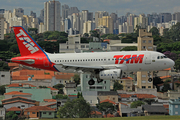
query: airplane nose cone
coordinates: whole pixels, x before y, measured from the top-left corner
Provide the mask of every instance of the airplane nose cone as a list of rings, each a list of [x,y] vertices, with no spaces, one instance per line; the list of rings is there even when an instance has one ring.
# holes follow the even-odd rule
[[[176,64],[175,63],[172,59],[170,62],[171,67],[172,67]]]

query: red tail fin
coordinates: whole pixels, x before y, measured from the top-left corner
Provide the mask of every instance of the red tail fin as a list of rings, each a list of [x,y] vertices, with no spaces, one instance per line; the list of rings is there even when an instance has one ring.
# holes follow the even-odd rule
[[[19,26],[14,26],[13,28],[16,38],[20,52],[21,56],[23,56],[39,53],[44,53],[44,51],[42,49],[36,42],[28,33],[23,27]]]

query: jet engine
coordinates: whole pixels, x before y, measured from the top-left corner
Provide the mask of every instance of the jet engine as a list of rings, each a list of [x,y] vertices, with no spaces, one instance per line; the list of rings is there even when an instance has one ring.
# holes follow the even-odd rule
[[[112,69],[110,70],[104,70],[99,72],[99,78],[105,80],[114,80],[122,78],[123,74],[122,76],[123,72],[121,69]]]

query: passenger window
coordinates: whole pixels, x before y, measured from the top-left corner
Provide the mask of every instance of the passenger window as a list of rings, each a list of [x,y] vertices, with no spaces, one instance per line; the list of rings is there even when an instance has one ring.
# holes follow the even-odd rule
[[[56,63],[56,60],[55,61]]]
[[[157,58],[158,59],[160,59],[159,55]]]
[[[56,61],[59,62],[59,60]]]

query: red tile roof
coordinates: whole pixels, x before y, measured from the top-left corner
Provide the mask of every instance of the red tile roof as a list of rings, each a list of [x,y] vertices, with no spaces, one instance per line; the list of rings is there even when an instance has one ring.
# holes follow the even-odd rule
[[[18,67],[20,65],[16,63],[8,63],[8,66],[11,67]]]
[[[137,98],[141,99],[144,98],[142,99],[149,98],[155,98],[157,97],[151,94],[120,94],[118,95],[122,98],[128,98],[132,96],[132,95],[136,95],[137,97]]]
[[[47,87],[50,88],[52,90],[54,90],[59,91],[59,90],[51,87]]]
[[[91,115],[102,115],[102,113],[98,111],[93,111],[92,110]]]
[[[6,110],[8,111],[21,111],[21,109],[16,107],[12,107],[8,109]]]
[[[55,110],[49,107],[43,106],[34,106],[24,109],[24,111],[55,111]]]
[[[14,97],[6,99],[1,100],[2,102],[7,100],[11,100],[17,98],[27,99],[28,100],[36,102],[35,101],[35,100],[28,99],[24,97],[18,96],[16,97]]]
[[[115,116],[111,114],[107,114],[107,118],[113,117]],[[103,115],[104,118],[106,118],[106,115]]]
[[[11,91],[13,92],[4,93],[4,95],[33,95],[29,93],[24,93],[16,91]]]
[[[53,104],[46,105],[47,107],[58,104],[56,103],[51,103]]]
[[[102,101],[99,103],[107,102],[111,103],[115,105],[116,103],[108,99]]]
[[[164,105],[163,104],[164,108],[169,109],[169,105]]]
[[[23,85],[29,85],[31,87],[37,87],[28,83],[14,83],[7,86],[8,87],[23,87]]]
[[[120,104],[127,106],[129,106],[127,104],[120,102]]]
[[[162,79],[171,78],[171,76],[167,75],[169,76],[165,76],[159,77]]]
[[[14,100],[16,101],[6,102],[2,103],[3,105],[8,104],[20,102],[28,104],[34,104],[35,106],[36,103],[29,102],[21,100]]]
[[[125,78],[120,78],[122,79],[131,80],[135,80],[133,78],[129,77],[123,77]]]
[[[58,102],[54,99],[44,99],[45,102]]]

